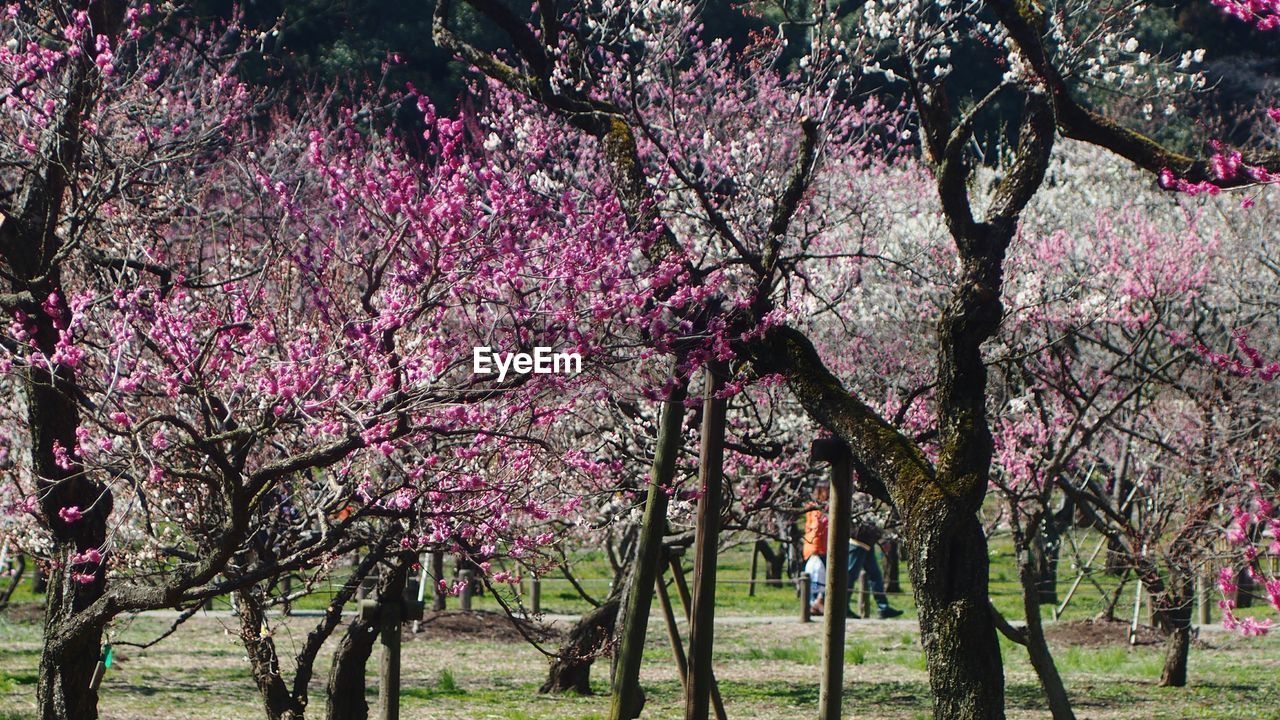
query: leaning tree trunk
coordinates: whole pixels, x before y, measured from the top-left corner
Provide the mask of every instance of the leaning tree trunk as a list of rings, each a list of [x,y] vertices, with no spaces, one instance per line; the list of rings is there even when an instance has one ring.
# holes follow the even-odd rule
[[[253,679],[261,694],[265,713],[269,720],[299,720],[304,717],[305,702],[296,698],[281,674],[281,669],[273,637],[266,624],[265,604],[259,586],[252,586],[234,593],[241,622],[241,639],[247,651]]]
[[[20,584],[25,575],[26,565],[25,555],[17,554],[13,561],[14,567],[8,586],[2,591],[0,591],[0,610],[4,610],[9,604],[13,595]]]
[[[786,553],[773,548],[768,539],[761,538],[757,540],[754,551],[762,557],[765,564],[764,569],[765,583],[766,587],[782,587],[782,581],[785,570]]]
[[[1189,577],[1177,576],[1169,579],[1165,598],[1157,609],[1157,622],[1167,633],[1165,660],[1159,685],[1167,687],[1184,687],[1187,683],[1189,654],[1192,630],[1191,624],[1192,614],[1193,582]]]
[[[1039,608],[1043,601],[1043,579],[1041,571],[1028,550],[1024,550],[1019,553],[1019,573],[1026,624],[1024,634],[1029,657],[1037,676],[1054,720],[1076,720],[1062,679],[1057,669],[1045,636]]]
[[[327,689],[327,717],[331,720],[365,720],[368,716],[368,704],[365,698],[367,664],[378,636],[377,623],[361,620],[358,615],[348,625],[334,655],[329,674]]]
[[[369,708],[365,697],[366,689],[366,669],[379,633],[379,623],[375,620],[362,620],[358,611],[347,627],[333,657],[328,680],[326,713],[329,720],[366,720]],[[378,603],[384,606],[389,602],[398,602],[403,594],[415,556],[409,552],[390,561],[391,569],[383,574],[378,582],[375,597]]]
[[[556,693],[571,692],[583,695],[591,695],[590,680],[590,669],[596,658],[607,644],[614,631],[622,600],[621,587],[626,583],[618,583],[617,588],[602,604],[582,616],[561,646],[549,670],[548,678],[539,691],[543,693]]]

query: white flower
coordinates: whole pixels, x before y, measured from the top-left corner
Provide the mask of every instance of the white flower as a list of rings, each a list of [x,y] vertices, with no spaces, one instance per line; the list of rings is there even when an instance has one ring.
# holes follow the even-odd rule
[[[1125,43],[1123,47],[1124,51],[1132,53],[1138,50],[1139,44],[1136,38],[1130,37]]]

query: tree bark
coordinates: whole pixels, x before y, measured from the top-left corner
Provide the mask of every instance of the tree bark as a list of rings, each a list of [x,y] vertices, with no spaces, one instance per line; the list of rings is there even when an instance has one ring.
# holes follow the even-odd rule
[[[987,593],[988,557],[984,532],[975,514],[956,512],[944,506],[932,512],[910,513],[904,525],[915,597],[919,612],[921,632],[934,700],[934,717],[938,720],[999,720],[1003,718],[1003,668]]]
[[[611,720],[630,720],[639,717],[645,702],[639,683],[639,673],[655,585],[659,578],[662,559],[662,546],[667,524],[668,490],[672,485],[681,444],[685,391],[683,383],[676,383],[663,405],[654,457],[652,461],[646,506],[629,587],[617,662],[614,669],[610,715]]]
[[[1027,552],[1020,552],[1019,571],[1026,625],[1024,632],[1029,657],[1037,676],[1054,720],[1076,720],[1069,698],[1046,639],[1040,613],[1040,606],[1043,602],[1040,569],[1032,561]]]
[[[1156,621],[1167,633],[1165,660],[1159,686],[1170,687],[1185,687],[1188,679],[1188,664],[1192,630],[1193,581],[1189,576],[1169,577],[1164,599],[1158,602]]]
[[[296,698],[283,678],[273,637],[266,625],[266,617],[263,599],[257,586],[235,592],[241,624],[241,639],[248,653],[253,678],[261,694],[266,715],[269,720],[299,720],[305,716],[305,699]]]
[[[358,612],[348,624],[332,660],[327,686],[326,715],[329,720],[367,720],[369,707],[365,697],[367,685],[367,666],[374,646],[381,633],[378,620],[362,620]],[[379,603],[401,602],[408,575],[416,556],[410,552],[392,560],[390,569],[377,581],[375,597]],[[381,557],[381,550],[370,548],[371,557]]]
[[[45,639],[40,659],[37,692],[38,713],[41,720],[91,720],[97,717],[98,691],[90,687],[93,674],[101,653],[102,626],[93,626],[74,634],[66,634],[65,628],[74,614],[99,596],[104,583],[99,573],[96,592],[91,587],[87,593],[84,587],[70,576],[69,563],[49,570],[49,587],[46,600]],[[55,634],[64,634],[58,642],[49,642]],[[64,550],[64,557],[70,552]]]
[[[583,695],[593,694],[590,685],[590,669],[596,658],[612,636],[621,604],[621,589],[614,592],[599,606],[582,616],[561,646],[549,670],[548,678],[540,688],[540,693],[556,693],[571,692]]]
[[[361,620],[358,615],[348,625],[335,651],[328,678],[326,712],[327,720],[367,720],[369,707],[365,697],[367,664],[378,636],[378,629],[374,623]]]

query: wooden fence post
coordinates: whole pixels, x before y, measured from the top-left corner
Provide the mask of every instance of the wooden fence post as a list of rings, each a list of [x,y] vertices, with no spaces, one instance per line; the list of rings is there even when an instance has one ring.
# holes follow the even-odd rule
[[[716,361],[706,365],[699,474],[701,494],[698,501],[694,549],[694,571],[689,646],[690,678],[686,694],[685,720],[707,720],[710,709],[714,633],[715,593],[723,477],[722,472],[727,401],[720,396],[728,371],[727,363]]]
[[[1211,578],[1204,574],[1198,574],[1196,581],[1197,586],[1196,591],[1198,603],[1198,620],[1200,624],[1205,625],[1212,623],[1212,616],[1211,603],[1209,598],[1209,594],[1213,585]]]
[[[381,603],[379,609],[380,630],[382,649],[379,669],[380,677],[379,710],[381,720],[399,720],[401,633],[401,601],[398,595],[393,594]]]
[[[859,614],[864,618],[870,617],[871,609],[871,595],[869,591],[869,581],[865,571],[860,573],[858,584],[858,594]],[[875,562],[874,554],[867,560],[870,562]]]
[[[811,459],[816,462],[828,462],[831,466],[831,490],[829,495],[825,614],[824,621],[823,665],[819,701],[819,720],[839,720],[841,713],[845,632],[849,589],[848,565],[852,485],[852,465],[849,451],[843,442],[835,438],[823,438],[812,442]]]
[[[472,582],[474,573],[469,569],[465,569],[460,571],[459,575],[462,586],[460,597],[460,609],[465,612],[471,611],[472,592],[473,592]]]
[[[811,605],[810,597],[812,593],[812,580],[809,574],[806,572],[801,574],[797,581],[799,590],[800,602],[800,623],[807,623],[811,621]]]
[[[440,550],[436,550],[431,553],[431,574],[433,578],[433,600],[432,609],[436,612],[440,612],[446,610],[446,595],[445,591],[441,586],[441,582],[444,576],[444,563],[443,559],[444,553]]]
[[[758,542],[751,547],[753,547],[750,569],[750,577],[748,589],[748,597],[754,597],[756,593],[756,584],[757,580],[759,555]]]
[[[531,612],[536,615],[541,613],[541,578],[536,574],[531,577],[530,584],[530,602]]]

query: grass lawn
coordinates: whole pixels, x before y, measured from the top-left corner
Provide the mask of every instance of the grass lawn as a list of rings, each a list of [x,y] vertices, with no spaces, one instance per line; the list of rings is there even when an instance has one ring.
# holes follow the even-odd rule
[[[1276,640],[1247,640],[1221,632],[1206,632],[1191,655],[1191,688],[1156,688],[1161,664],[1160,646],[1057,647],[1057,657],[1081,719],[1214,718],[1228,719],[1273,717],[1280,702]],[[414,639],[404,643],[403,717],[415,719],[475,718],[588,720],[607,716],[606,662],[599,663],[593,675],[598,695],[586,698],[541,696],[536,692],[547,666],[542,654],[525,643],[463,638]],[[117,663],[108,671],[101,691],[104,719],[255,719],[262,716],[244,655],[230,619],[205,617],[191,621],[162,645],[143,651],[117,645]],[[820,624],[742,619],[717,626],[717,672],[730,718],[797,718],[816,714]],[[930,695],[915,623],[856,621],[851,624],[846,649],[846,717],[928,718]],[[37,623],[0,620],[0,718],[11,720],[34,718],[33,696],[40,629]],[[667,718],[681,715],[681,691],[663,630],[652,625],[642,678],[650,697],[646,717]],[[1020,648],[1004,644],[1010,718],[1047,718],[1035,679]],[[164,618],[142,617],[117,627],[116,641],[150,638],[167,626]],[[292,617],[274,628],[282,652],[289,655],[312,620]],[[322,704],[327,658],[323,656],[312,702]]]
[[[1132,647],[1122,643],[1073,645],[1071,639],[1053,638],[1055,655],[1080,719],[1280,718],[1280,641],[1271,638],[1245,639],[1212,628],[1204,632],[1191,654],[1191,688],[1157,688],[1163,648],[1155,644]],[[198,616],[161,644],[145,651],[127,647],[121,641],[146,642],[167,628],[168,619],[147,616],[120,619],[111,629],[118,663],[107,673],[102,690],[102,717],[125,720],[263,717],[234,621],[230,617]],[[722,555],[716,612],[726,621],[716,629],[716,669],[730,718],[796,718],[816,715],[821,623],[797,623],[798,602],[792,587],[770,588],[760,583],[754,596],[748,595],[749,544]],[[546,656],[524,642],[446,635],[408,639],[404,646],[403,718],[422,719],[467,718],[588,720],[607,716],[607,659],[592,674],[597,695],[587,698],[542,696],[536,692],[546,672]],[[855,621],[850,625],[846,650],[846,716],[884,719],[929,718],[930,694],[904,567],[904,595],[893,602],[907,611],[903,622]],[[23,588],[16,607],[0,615],[0,720],[34,719],[35,668],[40,644],[37,598]],[[650,696],[645,718],[681,717],[682,693],[656,606],[641,680]],[[1010,718],[1047,718],[1036,680],[1022,648],[1003,641]],[[992,542],[992,589],[994,602],[1013,620],[1021,619],[1021,604],[1006,543]],[[1079,621],[1096,615],[1114,578],[1083,582],[1063,621]],[[564,579],[544,579],[543,611],[576,615],[588,607]],[[587,553],[575,562],[575,576],[598,598],[608,593],[608,565],[601,553]],[[281,618],[273,630],[283,658],[290,658],[315,619]],[[312,686],[312,717],[323,717],[323,684],[328,668],[327,647]],[[1068,590],[1076,572],[1064,558],[1060,594]],[[327,594],[323,591],[297,604],[303,608],[325,606]],[[473,607],[490,610],[498,608],[492,596],[479,596]],[[1131,590],[1126,590],[1123,616],[1132,608]],[[370,664],[370,684],[376,683],[376,662]]]

